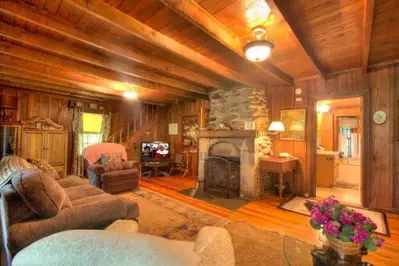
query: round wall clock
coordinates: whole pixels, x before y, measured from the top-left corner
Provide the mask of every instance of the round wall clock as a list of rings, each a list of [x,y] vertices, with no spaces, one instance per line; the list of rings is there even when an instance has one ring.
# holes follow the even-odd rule
[[[385,112],[383,111],[376,111],[373,116],[373,119],[374,123],[379,125],[383,124],[386,120],[387,116]]]

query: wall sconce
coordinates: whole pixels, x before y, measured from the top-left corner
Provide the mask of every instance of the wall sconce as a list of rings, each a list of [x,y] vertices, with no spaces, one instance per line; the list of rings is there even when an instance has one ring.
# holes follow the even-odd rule
[[[330,107],[327,105],[318,105],[317,108],[317,112],[320,113],[325,113],[329,112]]]
[[[267,134],[276,135],[279,133],[277,132],[284,132],[285,130],[285,128],[282,122],[280,121],[273,121],[270,125],[268,131],[270,132]]]

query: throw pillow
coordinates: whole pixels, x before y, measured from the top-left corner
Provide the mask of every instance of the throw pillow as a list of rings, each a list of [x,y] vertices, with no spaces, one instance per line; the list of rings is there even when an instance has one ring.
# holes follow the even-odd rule
[[[101,155],[101,163],[104,167],[106,172],[121,170],[123,170],[122,157],[122,153],[106,153]]]
[[[0,163],[0,188],[7,184],[8,182],[11,178],[13,173],[23,169],[34,169],[37,167],[35,166],[24,159],[20,157],[14,156],[7,156],[2,159]]]
[[[44,160],[40,159],[28,158],[27,160],[34,165],[39,169],[47,173],[51,176],[56,180],[60,179],[60,177],[56,169],[47,162]]]
[[[54,217],[62,208],[71,207],[71,203],[68,196],[64,190],[52,176],[38,169],[24,169],[13,174],[11,181],[14,188],[19,194],[26,205],[38,216],[43,218]]]

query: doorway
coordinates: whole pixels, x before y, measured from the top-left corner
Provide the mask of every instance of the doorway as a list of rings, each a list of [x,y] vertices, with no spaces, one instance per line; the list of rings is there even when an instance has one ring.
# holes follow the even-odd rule
[[[362,97],[346,98],[317,101],[317,124],[316,167],[316,196],[323,198],[333,195],[341,202],[354,206],[362,206],[362,201],[363,143],[363,121],[364,117]]]

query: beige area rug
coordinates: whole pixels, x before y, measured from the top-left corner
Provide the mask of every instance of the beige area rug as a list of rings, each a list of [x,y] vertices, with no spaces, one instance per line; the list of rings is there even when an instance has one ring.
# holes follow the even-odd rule
[[[170,239],[194,241],[200,229],[205,226],[214,226],[226,228],[232,238],[235,254],[236,265],[241,266],[256,266],[271,265],[275,266],[284,265],[296,265],[301,266],[312,265],[310,252],[311,246],[289,237],[285,237],[277,233],[258,229],[250,224],[234,222],[230,220],[199,209],[155,192],[142,188],[140,190],[130,193],[123,194],[122,196],[137,201],[140,207],[139,228],[140,233],[155,235]]]

